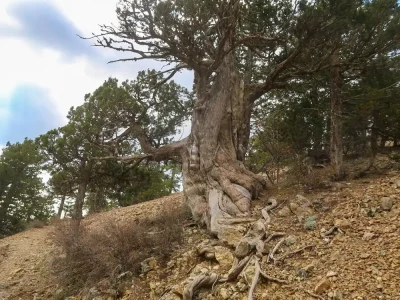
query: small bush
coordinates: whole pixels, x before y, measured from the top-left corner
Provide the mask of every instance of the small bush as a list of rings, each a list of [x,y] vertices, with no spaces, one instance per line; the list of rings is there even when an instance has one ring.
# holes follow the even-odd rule
[[[36,228],[42,228],[46,226],[46,223],[44,221],[36,219],[35,219],[31,221],[27,224],[27,229]]]
[[[318,168],[310,168],[305,165],[301,162],[295,162],[287,173],[287,180],[286,185],[300,184],[303,188],[306,193],[312,190],[322,189],[326,188],[330,186],[329,182],[333,179],[334,172],[331,166],[326,166]]]
[[[57,223],[54,235],[54,243],[60,247],[61,255],[54,259],[54,265],[60,285],[72,295],[82,289],[91,287],[105,277],[111,282],[115,282],[116,277],[123,272],[130,271],[137,274],[140,270],[140,263],[145,259],[152,256],[157,258],[159,262],[163,262],[169,255],[175,246],[181,242],[183,230],[183,221],[188,217],[183,208],[177,207],[171,203],[155,216],[139,220],[128,221],[123,223],[107,222],[95,230],[89,230],[83,225],[71,220]]]

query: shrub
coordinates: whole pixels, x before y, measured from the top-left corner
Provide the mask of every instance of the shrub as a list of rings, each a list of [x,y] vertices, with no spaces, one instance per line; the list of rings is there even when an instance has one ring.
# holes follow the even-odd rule
[[[284,183],[287,185],[301,185],[306,193],[312,190],[324,189],[325,188],[330,187],[330,182],[333,178],[334,172],[331,166],[320,166],[320,168],[316,168],[311,166],[304,165],[303,160],[295,160],[293,164],[287,173],[287,182]]]
[[[27,229],[36,228],[42,228],[46,226],[46,224],[43,220],[35,219],[31,221],[27,224]]]
[[[164,262],[175,246],[181,242],[183,230],[183,223],[187,216],[186,209],[171,203],[155,216],[137,220],[128,221],[121,223],[110,221],[106,222],[94,230],[90,230],[78,222],[70,220],[57,223],[53,238],[55,243],[60,249],[61,255],[54,258],[54,265],[59,283],[70,294],[74,294],[82,289],[91,287],[104,278],[116,284],[116,277],[123,272],[130,271],[134,274],[138,274],[140,270],[140,263],[145,259],[152,256],[157,258],[160,263]]]

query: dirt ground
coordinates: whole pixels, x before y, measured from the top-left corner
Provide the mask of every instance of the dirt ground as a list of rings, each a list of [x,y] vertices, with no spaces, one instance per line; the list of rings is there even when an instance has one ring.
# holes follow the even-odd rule
[[[285,280],[284,284],[260,280],[253,294],[255,299],[400,299],[400,173],[392,171],[388,174],[335,184],[328,189],[303,195],[313,203],[312,214],[315,225],[305,230],[305,220],[290,212],[282,215],[282,211],[299,192],[297,187],[275,189],[262,199],[254,202],[254,215],[260,214],[260,209],[265,206],[267,198],[273,196],[278,200],[279,206],[271,213],[272,219],[267,232],[282,232],[291,238],[280,247],[277,253],[278,257],[300,249],[306,246],[310,247],[294,254],[276,264],[267,263],[265,257],[260,262],[261,269],[270,276]],[[32,229],[10,237],[0,240],[0,299],[54,299],[54,294],[59,288],[52,280],[51,256],[55,249],[51,239],[52,225],[39,229]],[[127,288],[124,299],[180,299],[183,283],[196,268],[223,274],[230,268],[221,262],[200,259],[197,255],[196,246],[206,240],[212,245],[219,245],[205,230],[189,224],[185,229],[185,243],[172,254],[168,267],[159,267],[132,280],[132,287]],[[170,196],[133,206],[102,213],[88,217],[84,222],[89,227],[98,227],[108,218],[121,222],[133,218],[140,218],[157,212],[166,202],[182,201],[182,194],[175,194]],[[236,282],[216,285],[213,290],[205,289],[195,298],[200,299],[247,299],[249,286],[252,281],[242,275]],[[271,248],[275,247],[280,238],[270,240],[268,244]],[[336,224],[339,229],[325,235]],[[142,286],[141,293],[136,292],[138,286]],[[322,284],[322,292],[315,289]],[[251,273],[251,265],[246,272]],[[168,293],[173,296],[167,298]]]

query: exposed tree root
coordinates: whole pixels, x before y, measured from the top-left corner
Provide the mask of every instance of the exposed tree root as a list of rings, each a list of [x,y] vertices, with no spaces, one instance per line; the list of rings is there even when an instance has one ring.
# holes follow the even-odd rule
[[[273,208],[277,206],[277,200],[273,198],[272,198],[267,201],[270,203],[270,204],[261,210],[262,215],[264,219],[266,224],[270,223],[271,219],[268,212],[273,209]]]
[[[200,275],[195,278],[194,279],[184,290],[182,296],[183,296],[183,300],[192,300],[193,296],[196,292],[197,291],[203,287],[210,286],[212,286],[218,281],[219,277],[218,275],[213,273],[214,274],[208,275]]]
[[[267,243],[273,239],[277,237],[285,236],[287,234],[283,232],[276,232],[271,234],[270,234],[265,241],[265,243]]]
[[[280,279],[273,277],[272,277],[268,275],[264,272],[261,269],[260,271],[260,275],[265,279],[269,281],[270,281],[282,284],[287,284],[288,282],[288,281]]]
[[[332,227],[327,231],[321,234],[323,238],[324,237],[328,236],[332,234],[337,230],[338,230],[338,227],[334,226]]]
[[[268,262],[272,260],[275,262],[276,260],[274,257],[274,255],[285,240],[285,238],[282,238],[275,246],[271,252],[270,252],[268,256],[267,261]]]
[[[222,219],[218,221],[219,224],[228,225],[240,224],[247,223],[251,223],[256,221],[256,219],[252,218],[225,218],[227,219]]]
[[[233,266],[227,276],[227,278],[221,279],[220,282],[228,282],[236,280],[236,279],[247,265],[248,265],[249,262],[251,257],[250,256],[246,256],[248,257],[243,258],[239,263],[237,259],[236,259]]]
[[[312,248],[316,246],[314,245],[309,245],[305,246],[301,248],[291,252],[289,252],[285,254],[278,258],[275,258],[275,261],[283,261],[287,258],[298,253],[302,252],[307,249],[310,248]]]
[[[317,298],[315,299],[325,300],[325,298],[308,290],[305,290],[304,288],[304,292],[305,292],[312,297]]]
[[[260,266],[257,259],[255,258],[254,257],[255,265],[255,269],[253,279],[251,285],[249,289],[248,296],[248,300],[253,300],[253,294],[256,286],[259,279],[260,273]]]

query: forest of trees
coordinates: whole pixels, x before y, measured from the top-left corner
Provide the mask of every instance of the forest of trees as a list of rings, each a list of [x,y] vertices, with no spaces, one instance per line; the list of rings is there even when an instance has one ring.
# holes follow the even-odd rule
[[[197,0],[142,1],[120,0],[117,5],[118,26],[101,25],[99,34],[90,37],[96,46],[109,48],[124,54],[117,62],[145,60],[157,60],[169,66],[163,71],[141,71],[135,80],[121,83],[114,79],[109,79],[93,93],[85,96],[83,105],[70,110],[67,125],[50,131],[36,139],[6,146],[1,155],[0,168],[0,235],[19,231],[30,219],[48,219],[55,199],[60,199],[59,217],[64,209],[74,218],[81,218],[84,210],[95,212],[115,206],[124,206],[172,193],[179,184],[181,171],[185,197],[195,220],[218,232],[218,219],[250,213],[251,202],[266,186],[265,178],[255,173],[263,172],[271,177],[270,169],[286,167],[295,158],[300,161],[307,157],[314,163],[332,166],[332,179],[339,180],[346,178],[345,160],[357,157],[374,158],[379,151],[400,146],[400,10],[397,0],[297,0],[252,1],[228,0]],[[172,81],[172,77],[182,69],[194,72],[193,91],[189,91]],[[184,121],[191,121],[191,131],[188,138],[173,140]],[[44,186],[40,177],[43,170],[50,174],[50,181]],[[67,199],[73,199],[73,207],[69,207]]]

